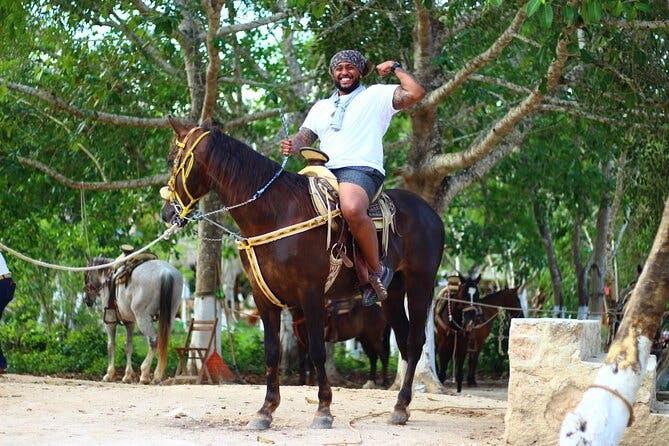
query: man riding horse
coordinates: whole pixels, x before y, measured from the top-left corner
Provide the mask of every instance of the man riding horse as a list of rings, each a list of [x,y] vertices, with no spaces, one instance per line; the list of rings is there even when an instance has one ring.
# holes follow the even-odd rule
[[[353,50],[342,50],[332,57],[329,68],[336,90],[329,99],[320,100],[312,107],[299,131],[293,136],[282,141],[281,146],[284,155],[297,154],[300,148],[311,145],[320,138],[320,149],[328,155],[329,161],[325,164],[338,179],[340,208],[353,236],[359,247],[370,271],[369,284],[363,291],[363,305],[370,305],[387,297],[387,288],[394,272],[380,261],[378,242],[375,226],[367,212],[371,201],[383,184],[384,176],[382,139],[394,114],[415,104],[424,97],[425,91],[412,75],[402,68],[399,62],[388,60],[376,66],[379,76],[383,77],[393,72],[401,85],[391,84],[387,85],[377,84],[367,88],[359,83],[371,70],[371,64],[360,52]]]

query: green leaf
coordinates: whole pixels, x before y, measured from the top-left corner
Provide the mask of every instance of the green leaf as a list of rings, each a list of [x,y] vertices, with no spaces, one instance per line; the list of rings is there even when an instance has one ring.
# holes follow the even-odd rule
[[[650,13],[652,10],[651,6],[648,4],[639,2],[634,4],[635,9],[642,12],[646,13]]]
[[[623,4],[621,1],[617,1],[612,7],[611,10],[611,14],[615,17],[619,17],[622,15],[623,9]]]
[[[525,5],[527,16],[530,17],[535,13],[542,4],[542,0],[531,0]]]
[[[594,57],[586,50],[585,49],[581,49],[580,51],[581,59],[586,63],[591,63],[595,61]]]
[[[553,10],[551,4],[543,4],[540,9],[539,18],[540,16],[540,22],[543,27],[547,29],[552,25],[553,19]]]
[[[568,26],[572,26],[576,21],[577,14],[577,10],[574,6],[567,4],[569,5],[565,5],[563,12],[564,18],[565,21]]]
[[[592,24],[597,23],[601,20],[602,16],[602,6],[598,0],[584,0],[582,7],[582,15],[584,20],[586,24]]]
[[[327,6],[325,2],[320,2],[313,4],[313,5],[311,9],[311,13],[315,18],[319,18],[323,16],[325,12]]]
[[[503,3],[503,0],[490,0],[490,2],[493,6],[498,7]]]

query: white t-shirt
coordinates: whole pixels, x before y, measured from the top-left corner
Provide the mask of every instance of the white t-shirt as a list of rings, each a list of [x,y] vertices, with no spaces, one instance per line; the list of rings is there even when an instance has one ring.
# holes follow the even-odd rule
[[[1,252],[0,255],[0,276],[6,274],[10,273],[10,271],[2,254]]]
[[[345,111],[341,130],[334,130],[330,126],[335,109],[334,102],[330,99],[318,100],[310,110],[302,126],[314,132],[320,140],[320,149],[328,155],[330,159],[326,166],[331,169],[353,166],[364,166],[371,167],[385,174],[383,166],[383,138],[388,128],[392,116],[399,111],[394,109],[392,105],[393,95],[399,85],[391,85],[377,84],[366,88],[351,101]]]

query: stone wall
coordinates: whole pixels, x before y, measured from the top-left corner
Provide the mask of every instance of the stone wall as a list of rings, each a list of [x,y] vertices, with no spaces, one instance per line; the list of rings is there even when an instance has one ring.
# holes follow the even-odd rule
[[[510,373],[504,438],[506,443],[512,445],[557,445],[560,428],[566,413],[576,407],[589,384],[593,382],[604,357],[600,347],[600,321],[541,318],[512,319],[509,346]],[[655,446],[666,445],[669,437],[669,417],[655,397],[655,360],[652,356],[648,363],[647,372],[634,405],[635,422],[625,433],[620,445],[634,445]]]

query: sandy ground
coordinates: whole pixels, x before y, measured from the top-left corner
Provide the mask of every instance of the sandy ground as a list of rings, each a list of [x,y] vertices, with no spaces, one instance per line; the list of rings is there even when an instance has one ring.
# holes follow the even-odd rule
[[[462,395],[415,393],[411,406],[411,417],[405,426],[388,425],[387,420],[397,396],[396,391],[333,388],[332,412],[335,418],[332,430],[314,430],[309,428],[316,406],[317,388],[305,386],[281,386],[282,401],[275,413],[272,427],[265,431],[247,431],[244,426],[254,412],[259,409],[264,398],[264,385],[175,385],[149,386],[8,374],[0,376],[0,445],[284,445],[491,445],[500,445],[506,404],[506,388],[482,386],[474,389],[463,389]]]

